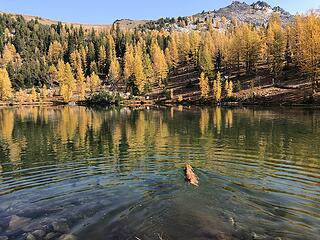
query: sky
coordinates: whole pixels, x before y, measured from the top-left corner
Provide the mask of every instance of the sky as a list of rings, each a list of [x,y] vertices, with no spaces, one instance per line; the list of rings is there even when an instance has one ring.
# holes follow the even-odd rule
[[[229,5],[233,1],[223,0],[135,0],[50,0],[0,0],[0,11],[32,15],[66,22],[70,22],[94,24],[104,24],[111,23],[118,19],[158,19],[162,17],[171,17],[186,16],[201,12],[204,10],[213,10]],[[292,13],[303,13],[310,9],[320,8],[320,0],[265,0],[272,6],[279,6]],[[246,0],[247,3],[252,3],[257,1]]]

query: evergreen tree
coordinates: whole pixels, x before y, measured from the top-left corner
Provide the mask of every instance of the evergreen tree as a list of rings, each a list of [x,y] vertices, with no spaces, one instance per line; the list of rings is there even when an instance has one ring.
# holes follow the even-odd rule
[[[2,101],[6,101],[10,99],[12,96],[12,87],[8,72],[7,71],[5,68],[0,68],[0,98]]]
[[[168,66],[165,59],[165,55],[156,42],[153,42],[151,48],[151,53],[153,65],[153,67],[156,79],[158,80],[158,84],[159,86],[163,84],[168,75]]]
[[[199,84],[201,93],[201,97],[206,98],[208,97],[210,91],[209,86],[209,82],[208,77],[206,77],[204,72],[202,72],[199,79]]]
[[[60,85],[60,92],[65,102],[69,102],[71,99],[73,95],[73,92],[76,88],[76,84],[72,71],[72,69],[69,63],[68,62],[65,66],[64,76],[61,84]]]
[[[222,91],[221,78],[221,74],[219,71],[216,76],[216,80],[215,78],[214,83],[213,89],[214,91],[214,95],[216,102],[220,102],[221,98]]]
[[[77,68],[76,73],[76,83],[78,88],[79,100],[81,101],[85,99],[86,87],[85,77],[82,68],[80,64]]]

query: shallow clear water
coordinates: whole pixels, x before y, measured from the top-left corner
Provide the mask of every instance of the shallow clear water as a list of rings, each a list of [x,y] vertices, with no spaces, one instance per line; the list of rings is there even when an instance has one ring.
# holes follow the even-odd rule
[[[134,110],[126,109],[93,110],[82,107],[54,107],[50,108],[16,108],[0,110],[0,236],[6,236],[10,239],[24,239],[28,233],[41,229],[47,234],[55,232],[53,239],[59,238],[62,233],[69,233],[78,239],[267,239],[320,239],[320,111],[297,109],[223,109],[214,107],[208,108],[159,108]],[[185,183],[183,169],[186,163],[192,164],[200,181],[199,187],[193,187]]]

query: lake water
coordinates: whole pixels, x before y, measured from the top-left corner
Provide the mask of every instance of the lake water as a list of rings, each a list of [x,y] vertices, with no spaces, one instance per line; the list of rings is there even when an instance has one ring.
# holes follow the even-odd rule
[[[131,110],[127,108],[94,110],[82,107],[16,108],[0,109],[0,239],[31,239],[37,234],[43,239],[58,239],[63,234],[66,239],[88,239],[92,240],[109,239],[256,239],[320,239],[320,111],[301,109],[262,109],[257,108],[225,109],[216,107],[204,108],[185,108],[181,107]],[[199,188],[185,184],[183,169],[186,163],[192,164],[199,179]]]

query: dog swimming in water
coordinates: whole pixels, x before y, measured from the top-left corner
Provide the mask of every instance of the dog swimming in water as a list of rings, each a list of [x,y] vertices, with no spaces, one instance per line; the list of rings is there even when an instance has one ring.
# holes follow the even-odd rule
[[[192,166],[190,164],[186,164],[184,171],[185,173],[185,180],[190,183],[190,184],[195,186],[199,186],[198,178],[194,172]]]

